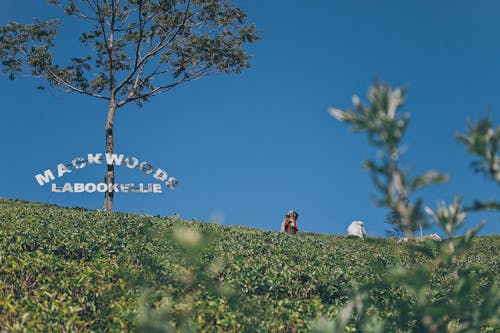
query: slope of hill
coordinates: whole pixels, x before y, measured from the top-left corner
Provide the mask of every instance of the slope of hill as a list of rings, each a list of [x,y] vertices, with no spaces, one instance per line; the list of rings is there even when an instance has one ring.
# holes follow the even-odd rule
[[[407,267],[412,260],[421,266],[430,262],[420,251],[411,251],[406,244],[397,244],[394,239],[369,239],[365,242],[340,236],[302,233],[295,237],[268,231],[167,218],[116,213],[112,214],[76,208],[62,208],[51,205],[0,199],[0,321],[3,331],[128,331],[163,332],[174,328],[208,332],[231,331],[303,332],[311,329],[311,320],[319,316],[334,318],[346,303],[356,287],[377,284],[385,272],[397,267]],[[498,284],[500,277],[498,264],[500,241],[499,235],[478,237],[467,253],[459,258],[459,264],[465,268],[474,263],[474,273],[481,277],[484,284]],[[376,314],[392,332],[413,323],[402,323],[399,299],[412,297],[403,288],[387,286],[377,289],[368,296]],[[436,266],[431,277],[435,289],[427,291],[436,299],[445,298],[453,282],[448,273]],[[476,302],[481,303],[480,294]]]

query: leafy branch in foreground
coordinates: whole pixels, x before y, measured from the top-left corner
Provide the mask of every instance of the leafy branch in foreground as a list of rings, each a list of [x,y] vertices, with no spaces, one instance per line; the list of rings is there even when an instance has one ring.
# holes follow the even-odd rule
[[[379,304],[370,302],[369,295],[385,289],[403,288],[411,299],[400,298],[395,305],[399,310],[397,330],[403,332],[491,332],[500,325],[500,291],[493,277],[483,272],[480,266],[470,265],[464,267],[458,264],[458,259],[471,244],[473,238],[482,226],[467,230],[464,236],[452,237],[464,223],[466,215],[461,205],[461,197],[457,197],[451,206],[440,205],[436,211],[426,207],[425,211],[433,218],[434,222],[445,231],[448,237],[442,242],[426,241],[417,249],[431,260],[423,265],[400,266],[386,272],[382,272],[379,280],[356,291],[351,300],[334,320],[329,320],[323,317],[318,318],[310,324],[315,332],[345,332],[348,327],[367,332],[385,332],[391,325],[390,320],[376,315],[384,312]],[[401,221],[408,235],[412,235],[412,227],[422,219],[421,208],[423,203],[421,199],[413,206],[403,204],[410,193],[420,187],[443,181],[445,177],[441,174],[433,172],[409,180],[408,174],[397,168],[400,140],[409,119],[409,115],[398,115],[397,111],[403,103],[403,90],[397,89],[393,90],[385,84],[378,83],[370,89],[369,98],[371,104],[368,108],[362,104],[357,96],[353,98],[354,109],[345,111],[331,108],[330,113],[339,120],[351,124],[355,130],[368,132],[370,142],[383,150],[381,166],[371,161],[367,162],[377,188],[384,197],[379,203],[393,210]],[[459,137],[467,143],[470,151],[484,157],[484,162],[479,163],[481,172],[496,177],[495,165],[497,156],[498,143],[496,132],[490,129],[490,122],[483,122],[475,127],[469,126],[471,137]],[[445,292],[440,295],[433,292],[433,282],[436,267],[452,278]],[[366,315],[369,309],[370,315]]]
[[[409,123],[410,113],[400,113],[405,101],[405,90],[398,88],[393,90],[389,85],[378,82],[370,89],[368,95],[369,105],[364,105],[358,96],[354,95],[352,99],[353,108],[344,111],[336,108],[330,108],[329,113],[338,120],[351,125],[354,130],[360,132],[366,132],[370,143],[381,150],[379,161],[369,160],[364,163],[365,167],[371,172],[372,179],[381,196],[376,200],[377,204],[388,207],[393,211],[396,216],[395,222],[401,226],[409,239],[413,238],[413,234],[419,225],[426,225],[426,220],[422,208],[422,199],[416,199],[414,204],[410,204],[408,199],[413,192],[426,186],[446,182],[448,178],[446,174],[435,171],[430,171],[424,174],[411,177],[407,171],[400,167],[399,160],[403,152],[401,145],[402,138]]]
[[[473,124],[467,120],[468,134],[460,134],[456,136],[458,140],[465,144],[467,152],[480,157],[480,159],[472,162],[471,165],[476,173],[482,173],[485,177],[493,179],[500,186],[500,158],[498,154],[500,142],[500,126],[497,126],[494,130],[492,122],[489,118],[484,118]],[[481,201],[475,200],[473,205],[465,208],[466,211],[485,210],[500,210],[500,202],[495,200],[485,201]]]

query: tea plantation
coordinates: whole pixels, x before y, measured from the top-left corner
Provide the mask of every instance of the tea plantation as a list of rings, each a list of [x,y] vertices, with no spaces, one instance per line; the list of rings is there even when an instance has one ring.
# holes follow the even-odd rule
[[[167,218],[117,213],[111,214],[77,208],[63,208],[51,205],[0,199],[0,332],[117,332],[128,331],[157,332],[182,331],[219,332],[307,332],[312,330],[312,321],[316,318],[336,318],[356,289],[372,285],[368,298],[371,305],[367,310],[384,322],[388,332],[410,331],[414,323],[402,316],[401,299],[408,299],[407,304],[412,304],[412,296],[402,287],[381,284],[382,276],[393,269],[429,263],[424,245],[417,245],[414,251],[406,244],[399,244],[393,239],[347,239],[343,236],[302,233],[295,237],[268,231]],[[477,237],[468,251],[458,259],[459,266],[470,269],[478,283],[485,286],[499,283],[500,235]],[[445,304],[448,292],[453,288],[453,278],[443,268],[435,267],[429,277],[432,288],[427,291],[427,296]],[[479,307],[485,305],[479,292],[469,300]],[[492,332],[499,327],[492,322],[483,327],[483,332]]]

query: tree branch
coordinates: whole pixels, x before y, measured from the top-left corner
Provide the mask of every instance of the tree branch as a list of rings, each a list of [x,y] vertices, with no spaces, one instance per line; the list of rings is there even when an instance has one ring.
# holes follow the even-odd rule
[[[155,96],[170,90],[175,87],[183,83],[189,82],[204,76],[209,72],[211,66],[207,64],[204,68],[194,72],[189,72],[185,74],[182,78],[171,84],[167,85],[160,86],[152,88],[149,92],[143,93],[133,97],[132,96],[138,91],[136,90],[130,92],[127,98],[117,103],[117,108],[124,106],[130,102]],[[144,85],[148,80],[162,72],[155,72],[150,74],[145,78],[141,82],[138,86]]]
[[[187,4],[186,8],[184,12],[184,17],[182,22],[173,35],[169,39],[165,38],[159,41],[157,45],[152,49],[139,61],[140,56],[139,51],[140,53],[140,40],[136,49],[136,61],[134,66],[132,70],[126,78],[122,82],[117,85],[116,92],[117,92],[127,84],[137,72],[139,68],[144,68],[143,66],[153,57],[159,53],[162,50],[168,46],[179,34],[183,30],[188,19],[189,18],[193,17],[193,15],[188,16],[187,14],[190,6],[191,0],[189,0]],[[135,93],[135,91],[130,91],[129,95]],[[135,85],[135,90],[137,87]]]
[[[68,82],[56,74],[52,69],[48,68],[46,70],[49,75],[45,76],[46,79],[51,79],[55,80],[58,84],[66,87],[70,89],[69,90],[64,92],[76,92],[87,95],[97,98],[102,99],[109,100],[109,97],[102,96],[102,95],[90,92],[83,89],[78,88],[72,85]]]
[[[101,14],[101,9],[99,5],[98,0],[96,0],[95,4],[97,9],[96,12],[98,15],[98,20],[101,31],[103,35],[104,44],[109,56],[111,56],[111,51],[110,47],[108,43],[108,38],[107,36],[105,27],[106,23],[103,18]]]

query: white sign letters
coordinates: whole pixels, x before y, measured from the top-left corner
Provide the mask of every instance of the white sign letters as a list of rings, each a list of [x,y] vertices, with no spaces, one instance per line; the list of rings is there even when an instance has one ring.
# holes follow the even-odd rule
[[[138,158],[134,157],[125,157],[124,154],[108,154],[97,153],[95,154],[87,154],[87,158],[81,157],[77,157],[72,160],[70,164],[59,163],[56,167],[57,171],[53,171],[48,169],[41,173],[34,176],[40,186],[53,182],[56,178],[62,178],[66,173],[71,173],[75,170],[79,170],[94,164],[101,164],[104,160],[107,165],[124,166],[130,169],[136,168],[146,175],[151,175],[157,181],[165,184],[168,188],[173,189],[178,185],[178,180],[173,177],[169,177],[167,172],[163,169],[154,167],[151,163],[144,161],[140,162]],[[102,193],[107,192],[140,193],[162,193],[162,184],[157,183],[153,184],[121,184],[91,183],[66,183],[62,186],[52,183],[51,188],[52,192],[61,193],[80,193],[84,192],[91,193],[98,192]]]

